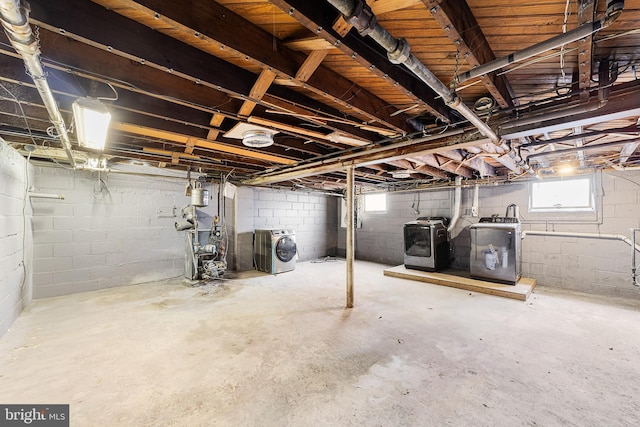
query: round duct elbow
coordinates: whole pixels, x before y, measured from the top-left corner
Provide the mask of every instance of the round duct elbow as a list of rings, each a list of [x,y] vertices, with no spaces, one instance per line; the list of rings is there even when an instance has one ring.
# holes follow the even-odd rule
[[[273,140],[273,134],[266,131],[258,130],[253,130],[243,133],[242,143],[246,146],[254,148],[264,148],[272,145],[274,141]]]

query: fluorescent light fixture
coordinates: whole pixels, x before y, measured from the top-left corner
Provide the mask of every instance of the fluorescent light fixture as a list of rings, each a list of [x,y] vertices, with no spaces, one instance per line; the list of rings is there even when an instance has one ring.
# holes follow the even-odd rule
[[[98,150],[103,150],[106,142],[106,137],[109,125],[111,119],[111,115],[104,105],[98,99],[87,97],[76,99],[73,105],[73,111],[75,119],[76,133],[79,145],[88,148]]]
[[[251,130],[243,133],[242,143],[246,146],[254,148],[262,148],[270,146],[273,144],[273,134],[267,131],[259,130]]]

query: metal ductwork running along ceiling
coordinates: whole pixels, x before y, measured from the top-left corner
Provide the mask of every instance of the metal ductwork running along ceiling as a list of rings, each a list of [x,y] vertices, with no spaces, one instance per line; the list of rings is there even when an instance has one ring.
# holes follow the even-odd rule
[[[251,0],[190,1],[188,5],[166,0],[78,0],[72,8],[60,2],[0,0],[0,17],[4,31],[0,47],[0,137],[35,161],[63,163],[75,168],[110,170],[120,163],[151,165],[172,173],[189,171],[215,178],[226,176],[237,185],[273,186],[343,194],[348,170],[352,167],[354,183],[361,191],[453,185],[457,178],[476,183],[524,180],[555,173],[559,165],[574,162],[581,170],[638,168],[640,161],[640,29],[640,0],[569,0],[531,6],[531,2],[492,0]],[[72,107],[76,99],[98,99],[111,115],[106,146],[102,152],[79,144]]]

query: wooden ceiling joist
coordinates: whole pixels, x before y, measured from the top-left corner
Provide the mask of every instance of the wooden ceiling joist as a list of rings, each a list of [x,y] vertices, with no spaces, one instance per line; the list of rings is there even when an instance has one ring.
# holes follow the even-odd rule
[[[418,5],[422,2],[419,0],[368,0],[367,2],[375,15],[379,15],[400,10]]]
[[[58,61],[100,75],[107,69],[114,80],[129,82],[135,87],[146,88],[147,93],[175,93],[175,97],[166,97],[172,100],[179,100],[186,97],[196,100],[201,106],[220,105],[229,111],[235,101],[249,96],[252,87],[249,82],[257,80],[254,74],[193,48],[185,47],[182,43],[150,29],[140,32],[140,26],[117,14],[107,11],[96,5],[86,4],[74,9],[85,19],[62,19],[60,10],[47,1],[45,7],[36,7],[32,19],[48,31],[41,31],[42,48],[55,54]],[[316,108],[316,102],[285,88],[279,88],[277,92],[281,99],[295,99],[298,105],[310,104]],[[148,56],[144,61],[137,56],[145,53],[149,43],[163,46],[163,50]],[[91,13],[95,16],[105,15],[105,18],[97,19],[103,25],[85,26],[75,21],[89,21]],[[116,40],[111,38],[107,27],[119,28],[120,37]],[[37,21],[44,16],[53,15],[57,18],[52,23]],[[67,28],[63,36],[57,34],[57,28]],[[92,39],[91,46],[76,41]],[[224,117],[222,112],[213,118],[217,121]],[[71,43],[73,47],[61,49]],[[86,57],[92,57],[93,61],[86,61]],[[132,63],[131,57],[140,59]],[[207,63],[207,67],[201,67],[201,63]],[[125,48],[130,53],[123,53]],[[228,113],[232,118],[235,113]]]
[[[411,156],[410,159],[414,159],[431,167],[440,169],[446,172],[462,176],[466,178],[472,178],[473,174],[471,170],[466,167],[462,166],[456,165],[450,162],[442,162],[438,156],[434,154],[424,154],[422,155]]]
[[[251,150],[227,144],[211,141],[201,138],[193,138],[189,136],[142,126],[127,123],[117,122],[111,123],[111,129],[122,132],[140,135],[165,140],[186,144],[191,139],[196,147],[200,147],[212,149],[217,151],[239,155],[278,164],[294,164],[295,160],[285,158],[258,151]]]
[[[268,69],[264,69],[261,73],[251,89],[248,99],[244,101],[244,102],[238,113],[239,117],[248,117],[256,106],[256,100],[261,100],[274,80],[276,76],[274,72]]]
[[[419,103],[421,107],[440,119],[446,121],[450,120],[450,111],[443,101],[437,97],[433,91],[417,78],[396,65],[389,62],[386,56],[359,35],[352,31],[343,37],[331,28],[335,20],[340,15],[334,7],[323,1],[291,0],[271,0],[270,2],[292,16],[310,31],[329,42],[348,57],[353,59],[370,72],[387,82],[390,86],[402,88],[407,96],[414,101]]]
[[[468,5],[466,0],[423,0],[423,2],[456,48],[460,57],[460,62],[465,61],[473,67],[495,60],[495,56],[488,42]],[[513,107],[513,92],[507,79],[503,76],[492,74],[481,76],[482,81],[498,104],[503,108]]]
[[[329,52],[325,49],[323,50],[315,50],[310,53],[307,58],[298,70],[295,76],[296,79],[302,82],[307,82],[311,76],[316,70],[320,65]]]
[[[272,35],[216,2],[201,2],[198,6],[198,14],[193,13],[178,2],[167,0],[94,0],[106,7],[113,8],[116,12],[156,30],[191,45],[197,42],[198,48],[215,56],[223,46],[226,54],[232,53],[255,66],[262,68],[269,68],[292,79],[307,57],[302,53],[289,49]],[[307,89],[325,97],[336,105],[352,110],[354,114],[361,114],[369,120],[379,122],[400,133],[407,131],[408,126],[401,117],[392,116],[387,112],[380,113],[378,109],[386,103],[363,88],[355,88],[359,96],[343,99],[345,93],[350,94],[354,87],[352,82],[326,67],[320,66],[306,84]],[[243,37],[237,37],[237,29],[241,29]]]
[[[578,81],[580,93],[580,97],[583,102],[589,100],[589,89],[591,85],[592,56],[593,34],[577,41],[578,57]],[[578,25],[593,21],[595,14],[595,0],[578,0]]]

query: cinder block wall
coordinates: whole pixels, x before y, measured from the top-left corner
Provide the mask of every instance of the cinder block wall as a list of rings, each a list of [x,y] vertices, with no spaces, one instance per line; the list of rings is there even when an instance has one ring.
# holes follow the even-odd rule
[[[300,262],[335,254],[337,243],[337,198],[333,196],[327,196],[311,192],[241,187],[237,195],[236,212],[238,239],[238,269],[242,270],[253,268],[253,230],[262,228],[281,227],[294,230],[296,235],[296,240]]]
[[[31,227],[31,206],[26,195],[28,187],[33,181],[33,167],[16,151],[11,148],[0,138],[0,337],[4,334],[26,306],[32,301],[32,283],[31,278],[33,245]]]
[[[522,275],[536,279],[539,285],[554,287],[602,295],[640,299],[640,290],[631,285],[631,246],[619,241],[577,238],[527,236],[522,242]],[[600,220],[580,223],[573,223],[550,213],[544,220],[528,214],[528,202],[529,188],[527,183],[480,187],[479,217],[495,214],[504,215],[507,206],[512,203],[519,205],[523,230],[538,230],[625,235],[630,237],[630,227],[640,227],[640,171],[602,173],[603,206]],[[420,202],[420,215],[415,215],[411,207],[418,192],[387,194],[388,210],[385,214],[362,214],[362,228],[356,230],[356,258],[392,265],[403,264],[403,247],[402,224],[419,216],[452,216],[453,200],[453,189],[447,190],[419,192]],[[465,270],[469,269],[470,236],[467,227],[480,219],[469,216],[473,198],[473,187],[462,189],[462,215],[453,231],[456,258],[453,267]],[[345,229],[339,229],[339,249],[344,252]]]
[[[37,192],[64,194],[65,200],[38,199],[33,201],[34,265],[34,298],[41,298],[175,277],[183,274],[184,260],[184,233],[175,231],[173,209],[187,205],[189,200],[184,194],[185,180],[111,173],[101,175],[107,187],[101,187],[96,172],[71,171],[59,168],[37,167],[35,171],[35,186]]]

